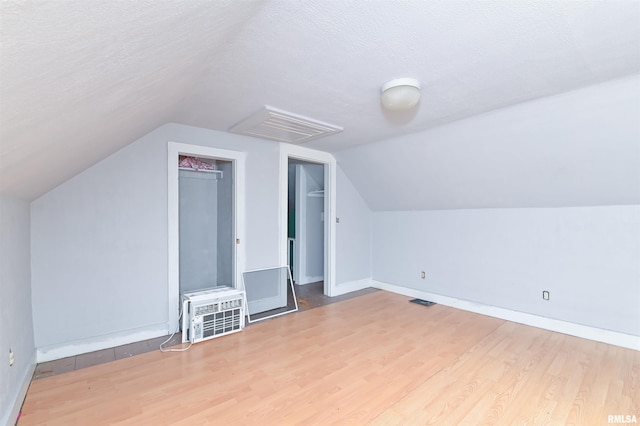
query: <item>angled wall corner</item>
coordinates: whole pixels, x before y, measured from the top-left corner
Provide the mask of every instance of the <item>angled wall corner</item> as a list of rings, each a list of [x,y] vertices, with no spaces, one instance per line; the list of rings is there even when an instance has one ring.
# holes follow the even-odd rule
[[[14,424],[22,404],[36,364],[36,358],[32,317],[32,301],[30,263],[31,241],[30,204],[26,201],[11,197],[0,195],[0,284],[0,346],[1,351],[0,374],[0,424]],[[14,355],[14,363],[11,367],[5,357],[10,349]]]

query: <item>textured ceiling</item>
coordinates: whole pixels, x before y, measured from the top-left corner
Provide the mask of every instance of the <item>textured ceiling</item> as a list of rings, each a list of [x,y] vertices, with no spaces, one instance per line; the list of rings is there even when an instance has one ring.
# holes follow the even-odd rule
[[[30,1],[0,1],[0,192],[32,199],[163,123],[174,122],[225,131],[266,104],[344,127],[342,133],[307,143],[309,147],[335,152],[360,145],[416,132],[503,107],[640,72],[640,3],[636,1],[402,1],[224,1]],[[393,116],[380,109],[378,88],[389,79],[407,76],[421,80],[423,98],[417,110]]]
[[[373,211],[490,208],[521,208],[625,205],[640,204],[640,76],[636,75],[603,83],[489,112],[415,134],[405,135],[373,144],[361,145],[335,153],[338,162]]]

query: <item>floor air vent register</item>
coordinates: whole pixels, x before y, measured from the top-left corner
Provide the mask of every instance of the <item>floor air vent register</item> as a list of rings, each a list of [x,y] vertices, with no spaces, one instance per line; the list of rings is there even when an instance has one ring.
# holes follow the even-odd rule
[[[245,307],[244,298],[244,292],[230,287],[217,287],[200,291],[185,293],[182,296],[182,342],[196,343],[240,331],[244,328]]]

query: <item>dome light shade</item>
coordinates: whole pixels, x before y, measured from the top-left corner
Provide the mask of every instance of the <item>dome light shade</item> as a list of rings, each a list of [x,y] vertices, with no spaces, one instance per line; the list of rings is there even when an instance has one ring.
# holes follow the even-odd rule
[[[381,102],[384,107],[390,110],[397,111],[402,111],[407,110],[415,106],[420,101],[420,84],[418,80],[410,78],[400,78],[389,81],[382,86],[381,91]]]

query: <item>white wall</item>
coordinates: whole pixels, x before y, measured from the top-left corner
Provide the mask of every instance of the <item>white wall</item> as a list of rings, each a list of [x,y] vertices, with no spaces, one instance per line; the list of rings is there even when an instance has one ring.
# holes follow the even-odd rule
[[[200,172],[179,170],[179,283],[180,293],[200,290],[217,286],[219,270],[218,265],[218,228],[220,224],[218,215],[219,193],[219,181],[215,179],[216,175]],[[232,269],[232,263],[228,262],[225,268]],[[231,221],[224,224],[227,228],[231,228]],[[226,202],[231,203],[232,197]],[[231,179],[229,174],[226,179]],[[229,240],[225,241],[230,244]]]
[[[324,196],[309,196],[310,192],[324,190],[324,165],[306,163],[308,164],[295,164],[295,211],[296,229],[294,270],[296,274],[295,280],[297,284],[302,285],[324,280],[324,255],[325,251],[324,242]]]
[[[218,182],[218,230],[217,265],[218,275],[217,279],[218,285],[225,285],[230,286],[233,282],[233,267],[229,266],[233,264],[234,243],[235,245],[233,229],[235,225],[233,214],[233,182],[232,178],[233,174],[233,163],[220,161],[218,164],[223,173],[224,178]],[[225,226],[220,226],[220,224],[225,224]]]
[[[306,210],[304,227],[306,227],[306,274],[307,278],[317,282],[324,279],[324,216],[324,195],[320,196],[309,196],[307,192],[306,197]],[[308,172],[309,165],[303,165],[304,172],[307,176],[306,182],[309,183],[311,176]],[[307,184],[307,190],[310,192],[316,190]],[[314,165],[318,168],[323,169],[324,165]]]
[[[35,350],[33,333],[30,276],[30,211],[28,202],[0,195],[0,424],[14,424],[32,374],[35,367]],[[15,362],[13,366],[9,366],[8,357],[10,348],[14,352]]]
[[[409,212],[376,212],[373,221],[373,276],[375,280],[465,300],[633,335],[640,336],[640,231],[640,206],[610,206],[536,209],[493,209]],[[542,290],[550,290],[550,301],[542,300]],[[426,280],[420,278],[420,270],[426,271]]]
[[[337,216],[340,222],[336,224],[336,256],[338,260],[336,268],[336,281],[338,285],[350,282],[371,278],[371,233],[372,213],[363,199],[338,164],[337,173],[337,190],[336,199]]]
[[[525,103],[456,122],[426,131],[337,152],[335,158],[373,211],[533,207],[565,207],[587,205],[623,205],[640,204],[640,88],[640,75],[631,77]]]
[[[42,360],[110,346],[162,334],[168,331],[167,266],[167,141],[199,145],[247,152],[245,235],[239,236],[246,247],[246,269],[257,269],[279,265],[279,143],[175,124],[168,124],[157,129],[32,202],[32,280],[35,342]]]
[[[45,350],[49,346],[83,340],[141,328],[162,325],[166,322],[168,309],[166,293],[167,226],[166,222],[167,198],[166,149],[167,128],[160,128],[119,151],[36,200],[32,202],[32,282],[35,341],[37,348]]]
[[[640,288],[640,261],[638,213],[640,198],[640,76],[637,75],[495,111],[411,135],[337,152],[336,159],[372,211],[372,278],[377,281],[434,294],[633,335],[640,335]],[[551,301],[542,301],[542,290],[551,291]],[[428,274],[426,280],[419,279],[422,269]]]

